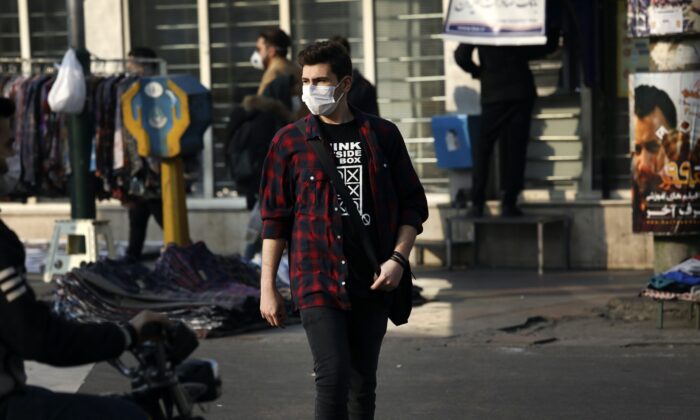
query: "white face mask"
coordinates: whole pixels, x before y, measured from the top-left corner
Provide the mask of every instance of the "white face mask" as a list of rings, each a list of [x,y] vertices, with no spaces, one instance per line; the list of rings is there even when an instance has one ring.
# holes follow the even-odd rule
[[[334,97],[335,90],[340,85],[340,81],[337,86],[326,86],[304,85],[302,88],[302,100],[307,106],[313,115],[321,115],[326,116],[332,114],[337,107],[345,92],[336,100]]]
[[[254,69],[263,70],[265,69],[264,63],[264,59],[257,50],[251,55],[250,60],[250,62]]]

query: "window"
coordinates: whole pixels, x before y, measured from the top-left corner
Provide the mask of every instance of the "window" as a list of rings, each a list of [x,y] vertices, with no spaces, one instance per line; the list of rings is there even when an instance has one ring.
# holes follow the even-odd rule
[[[68,41],[66,5],[66,1],[50,1],[28,0],[30,37],[32,57],[37,57],[58,58],[62,57],[66,49]],[[4,2],[7,3],[17,3],[15,2]]]
[[[129,14],[131,47],[148,47],[154,49],[160,58],[164,59],[167,63],[168,73],[188,73],[199,78],[199,46],[197,8],[197,0],[129,0]]]
[[[249,59],[255,49],[255,44],[259,33],[268,28],[279,26],[279,2],[275,0],[249,0],[247,1],[212,1],[209,5],[212,83],[211,88],[214,102],[213,145],[215,194],[220,197],[231,195],[234,184],[230,177],[225,161],[225,129],[233,104],[241,101],[244,96],[256,93],[263,73],[251,67]]]
[[[431,117],[445,112],[445,78],[443,56],[443,41],[439,36],[442,32],[442,2],[429,2],[417,0],[376,0],[375,5],[376,25],[377,85],[381,116],[396,123],[404,137],[418,175],[427,191],[445,191],[447,184],[447,179],[442,171],[437,168],[431,127]]]
[[[20,43],[19,24],[17,2],[15,1],[6,1],[0,3],[0,50],[4,57],[20,57]]]
[[[294,56],[308,45],[317,41],[325,40],[336,35],[344,36],[350,44],[353,65],[357,68],[362,69],[363,58],[362,5],[360,0],[299,0],[292,3],[292,20],[293,50]]]

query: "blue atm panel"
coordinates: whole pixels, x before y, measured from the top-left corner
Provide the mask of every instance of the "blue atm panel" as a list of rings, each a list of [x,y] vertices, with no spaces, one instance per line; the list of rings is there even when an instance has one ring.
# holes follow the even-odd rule
[[[472,167],[471,139],[475,139],[479,134],[479,116],[455,115],[441,115],[432,118],[432,129],[434,140],[434,144],[437,160],[437,167],[444,169],[468,169]]]

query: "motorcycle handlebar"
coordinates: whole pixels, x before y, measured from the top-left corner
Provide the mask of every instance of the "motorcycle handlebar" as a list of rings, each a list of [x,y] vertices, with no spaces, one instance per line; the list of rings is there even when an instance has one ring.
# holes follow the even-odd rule
[[[179,364],[189,356],[198,346],[198,340],[196,334],[185,324],[181,322],[177,322],[167,325],[156,322],[152,322],[144,325],[141,333],[145,340],[143,341],[155,341],[163,343],[169,360],[175,364]]]

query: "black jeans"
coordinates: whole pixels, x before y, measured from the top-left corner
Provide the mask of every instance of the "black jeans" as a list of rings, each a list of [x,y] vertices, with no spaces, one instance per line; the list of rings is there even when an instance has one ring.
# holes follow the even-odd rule
[[[93,395],[79,394],[57,393],[38,387],[28,386],[25,390],[14,393],[0,400],[0,419],[5,420],[69,420],[82,419],[89,420],[93,419],[116,420],[128,419],[133,420],[147,420],[147,414],[133,402],[117,397],[104,397]]]
[[[128,213],[129,221],[129,238],[128,247],[126,251],[127,256],[137,259],[141,257],[147,230],[148,222],[151,215],[152,215],[160,227],[163,228],[163,221],[162,200],[158,199],[139,199],[133,207],[129,209]]]
[[[387,329],[388,311],[385,305],[375,300],[353,300],[353,310],[345,311],[328,307],[317,307],[301,310],[301,318],[313,356],[316,388],[315,416],[317,420],[374,419],[375,402],[376,374],[381,344]]]
[[[503,155],[501,160],[502,172],[501,188],[503,192],[502,203],[506,206],[515,206],[518,196],[523,188],[527,155],[527,148],[530,136],[530,130],[534,98],[515,101],[483,104],[481,118],[481,134],[479,139],[472,144],[473,165],[473,180],[472,203],[477,206],[483,206],[486,199],[485,195],[491,156],[497,140],[501,140]]]

